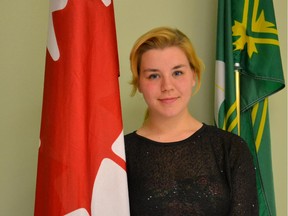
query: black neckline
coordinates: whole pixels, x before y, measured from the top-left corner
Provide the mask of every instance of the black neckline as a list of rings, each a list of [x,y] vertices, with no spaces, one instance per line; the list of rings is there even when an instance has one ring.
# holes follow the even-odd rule
[[[164,146],[169,146],[177,144],[182,143],[195,138],[201,134],[207,127],[208,126],[204,123],[202,123],[202,126],[194,133],[188,137],[184,139],[178,141],[168,142],[162,142],[156,141],[140,135],[136,133],[138,132],[136,131],[133,132],[133,133],[137,138],[147,142],[147,141],[152,144]]]

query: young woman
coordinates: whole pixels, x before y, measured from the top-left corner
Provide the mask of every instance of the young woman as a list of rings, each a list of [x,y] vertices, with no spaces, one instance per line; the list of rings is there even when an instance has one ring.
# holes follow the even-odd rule
[[[147,32],[136,41],[130,55],[130,60],[132,73],[133,95],[137,90],[142,93],[148,107],[146,118],[141,128],[125,136],[125,141],[128,181],[131,216],[156,216],[161,215],[165,216],[210,215],[216,216],[229,215],[242,216],[258,215],[258,209],[255,173],[252,157],[246,144],[240,137],[201,122],[194,118],[188,110],[188,104],[193,93],[192,89],[196,88],[196,92],[200,86],[202,65],[196,54],[188,37],[179,30],[165,27],[160,27]]]

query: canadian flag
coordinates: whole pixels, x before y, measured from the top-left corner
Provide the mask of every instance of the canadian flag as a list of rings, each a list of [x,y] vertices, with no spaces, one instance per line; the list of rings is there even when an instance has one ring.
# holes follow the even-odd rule
[[[75,216],[129,216],[129,208],[126,169],[118,78],[119,70],[116,37],[113,2],[108,0],[50,0],[50,18],[46,60],[44,90],[38,162],[35,207],[35,216],[56,216],[60,215]]]

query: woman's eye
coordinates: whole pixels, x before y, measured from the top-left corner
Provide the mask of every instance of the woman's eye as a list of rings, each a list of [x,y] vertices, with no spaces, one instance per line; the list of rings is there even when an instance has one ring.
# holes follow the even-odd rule
[[[174,71],[173,74],[175,76],[179,76],[183,74],[183,72],[181,71]]]
[[[151,80],[156,79],[160,76],[157,74],[152,74],[148,76],[148,79],[153,79]]]

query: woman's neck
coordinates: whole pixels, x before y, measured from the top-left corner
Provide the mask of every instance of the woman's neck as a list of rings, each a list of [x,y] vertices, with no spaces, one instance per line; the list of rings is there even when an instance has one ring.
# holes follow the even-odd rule
[[[181,116],[168,118],[161,118],[157,117],[157,118],[150,115],[145,121],[143,125],[137,132],[140,135],[150,139],[153,140],[160,142],[168,142],[179,141],[189,137],[199,129],[202,127],[202,123],[195,119],[188,113],[186,114]]]

